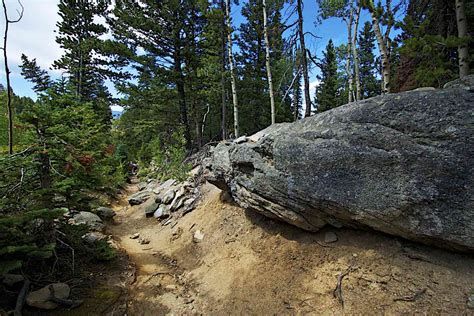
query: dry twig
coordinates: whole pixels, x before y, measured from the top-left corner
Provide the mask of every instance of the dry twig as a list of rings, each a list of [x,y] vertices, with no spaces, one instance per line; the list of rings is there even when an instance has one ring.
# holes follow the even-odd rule
[[[416,300],[426,292],[426,288],[424,288],[422,289],[417,291],[411,295],[409,295],[401,297],[394,298],[393,301],[402,301],[411,302]]]
[[[352,264],[346,271],[342,272],[338,275],[336,288],[334,289],[333,294],[334,298],[338,299],[338,300],[343,307],[344,307],[344,300],[342,290],[342,284],[343,278],[356,269]]]

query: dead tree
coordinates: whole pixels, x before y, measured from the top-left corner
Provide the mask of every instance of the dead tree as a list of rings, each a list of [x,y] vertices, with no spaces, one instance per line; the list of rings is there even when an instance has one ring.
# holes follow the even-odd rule
[[[307,57],[307,52],[305,42],[303,27],[303,7],[302,0],[297,0],[298,24],[298,29],[300,45],[301,53],[302,51],[301,58],[302,67],[303,71],[304,85],[305,105],[306,105],[305,113],[305,117],[311,116],[311,100],[309,88],[308,62]]]
[[[262,0],[263,16],[263,23],[265,43],[265,47],[266,55],[265,57],[267,74],[269,90],[271,110],[271,124],[275,124],[276,120],[275,119],[276,115],[275,114],[275,107],[274,94],[272,74],[271,70],[270,55],[270,44],[268,34],[267,19],[266,4],[266,0]]]
[[[5,21],[4,40],[2,49],[4,57],[4,65],[6,76],[7,88],[7,100],[8,122],[8,141],[9,155],[13,154],[13,120],[12,97],[12,91],[10,79],[10,74],[11,72],[8,65],[7,46],[9,26],[11,24],[17,23],[23,18],[24,8],[20,1],[18,0],[21,10],[17,10],[18,14],[18,19],[12,20],[8,17],[8,13],[5,0],[2,0],[3,9],[4,13]]]

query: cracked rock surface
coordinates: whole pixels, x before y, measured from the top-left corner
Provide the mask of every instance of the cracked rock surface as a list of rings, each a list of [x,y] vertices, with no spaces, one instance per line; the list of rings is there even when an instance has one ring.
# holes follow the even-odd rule
[[[205,177],[209,182],[230,193],[240,206],[315,232],[326,225],[369,228],[436,246],[473,252],[474,245],[474,87],[455,85],[454,87],[431,91],[414,91],[381,96],[346,105],[293,123],[275,124],[241,142],[222,142],[213,149],[211,156],[205,163]]]

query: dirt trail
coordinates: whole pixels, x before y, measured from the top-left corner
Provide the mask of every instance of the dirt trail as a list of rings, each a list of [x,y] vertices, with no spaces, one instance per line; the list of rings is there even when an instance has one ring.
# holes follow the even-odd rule
[[[316,234],[307,232],[244,210],[234,205],[221,202],[219,190],[209,185],[202,187],[203,198],[197,209],[166,226],[152,218],[145,218],[140,206],[128,206],[125,193],[114,207],[117,213],[115,223],[108,226],[108,230],[136,267],[135,275],[127,290],[127,315],[204,314],[218,315],[237,314],[267,315],[282,314],[300,315],[315,314],[437,314],[474,315],[474,311],[467,308],[467,296],[474,288],[474,260],[472,256],[452,253],[415,244],[375,232],[328,228]],[[344,305],[332,296],[339,274],[349,268],[353,269],[341,280]],[[337,242],[325,244],[323,240],[327,231],[335,232],[339,238]],[[204,240],[199,243],[193,242],[192,235],[197,228],[205,233]],[[140,244],[138,240],[129,237],[138,232],[141,238],[150,240],[149,244]],[[136,191],[135,186],[129,186],[127,194]]]

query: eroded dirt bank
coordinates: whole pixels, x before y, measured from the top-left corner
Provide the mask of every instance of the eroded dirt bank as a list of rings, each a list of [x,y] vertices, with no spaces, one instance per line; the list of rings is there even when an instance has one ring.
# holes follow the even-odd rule
[[[196,210],[165,226],[154,218],[146,218],[140,206],[127,206],[126,193],[114,208],[117,213],[115,223],[108,225],[108,230],[126,253],[137,270],[128,272],[128,279],[124,284],[126,294],[119,304],[130,315],[201,314],[252,314],[256,315],[283,314],[474,314],[474,310],[468,308],[467,298],[474,288],[474,260],[472,256],[453,253],[423,246],[371,231],[327,228],[316,234],[306,232],[221,201],[220,190],[206,184],[203,189],[203,198]],[[344,304],[333,296],[339,274],[349,271],[342,280],[342,295]],[[339,241],[327,244],[323,241],[327,231],[336,232]],[[193,243],[193,232],[200,229],[204,234],[203,242]],[[129,238],[136,233],[141,236],[138,240]],[[150,241],[146,244],[139,243],[144,239]],[[129,192],[137,189],[129,186]]]

